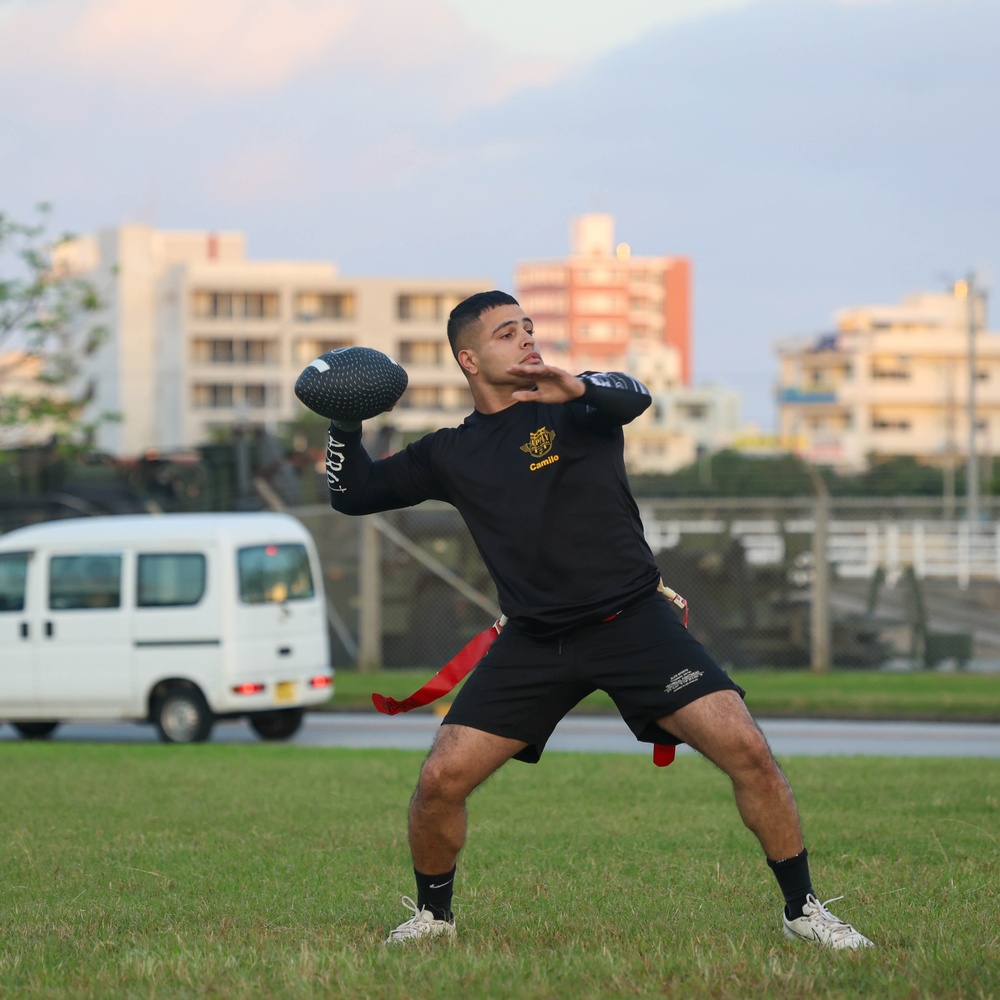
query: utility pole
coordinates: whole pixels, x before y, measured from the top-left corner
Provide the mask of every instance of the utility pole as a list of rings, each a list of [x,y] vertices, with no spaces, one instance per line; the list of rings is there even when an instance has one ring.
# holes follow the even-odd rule
[[[814,526],[812,543],[813,571],[812,599],[810,609],[810,631],[811,645],[810,668],[813,673],[828,673],[831,667],[832,631],[830,608],[830,570],[828,556],[830,505],[829,493],[825,483],[816,469],[810,465],[808,469],[815,497],[814,508]]]
[[[358,670],[362,673],[376,672],[382,668],[381,561],[380,536],[371,518],[360,518],[359,529],[359,617]]]
[[[955,485],[957,458],[956,451],[956,393],[955,384],[958,374],[958,363],[950,360],[945,370],[946,384],[945,420],[946,430],[945,462],[943,472],[943,513],[945,521],[953,521],[955,514]]]
[[[977,447],[976,388],[976,274],[971,270],[966,280],[957,282],[955,288],[956,295],[966,301],[966,313],[968,340],[968,450],[966,475],[967,517],[971,525],[979,521],[979,465]]]

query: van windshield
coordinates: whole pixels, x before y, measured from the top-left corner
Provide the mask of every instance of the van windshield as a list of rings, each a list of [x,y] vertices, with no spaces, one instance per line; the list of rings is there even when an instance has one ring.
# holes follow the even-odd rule
[[[313,598],[315,593],[312,575],[305,546],[300,544],[274,544],[243,548],[238,551],[238,562],[240,597],[243,602],[252,604],[275,603]]]

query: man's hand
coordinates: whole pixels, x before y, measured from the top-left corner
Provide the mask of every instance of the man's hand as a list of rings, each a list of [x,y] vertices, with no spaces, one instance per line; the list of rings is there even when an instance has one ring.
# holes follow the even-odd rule
[[[566,371],[555,367],[541,364],[513,365],[506,369],[507,373],[530,381],[535,384],[524,389],[514,391],[511,396],[515,401],[524,402],[534,401],[546,403],[563,403],[581,397],[586,389],[582,380]]]

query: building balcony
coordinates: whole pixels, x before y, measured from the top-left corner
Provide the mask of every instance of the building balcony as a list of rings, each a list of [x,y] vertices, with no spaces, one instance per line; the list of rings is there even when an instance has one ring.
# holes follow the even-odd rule
[[[777,398],[779,404],[825,404],[836,403],[838,399],[836,391],[829,389],[804,389],[792,387],[783,387],[778,389]]]

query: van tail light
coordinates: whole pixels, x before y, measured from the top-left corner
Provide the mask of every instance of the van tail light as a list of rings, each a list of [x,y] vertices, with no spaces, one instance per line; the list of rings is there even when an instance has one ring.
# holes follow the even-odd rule
[[[260,683],[246,683],[232,687],[233,693],[240,695],[249,695],[261,693],[265,690],[265,685]]]
[[[317,675],[310,679],[309,686],[315,689],[320,689],[330,687],[332,683],[332,681],[330,677],[323,675]]]

